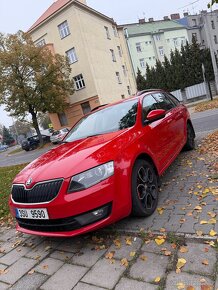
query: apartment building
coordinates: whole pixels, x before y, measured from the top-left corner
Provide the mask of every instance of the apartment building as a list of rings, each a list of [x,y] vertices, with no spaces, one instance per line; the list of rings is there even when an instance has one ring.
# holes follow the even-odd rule
[[[151,17],[147,23],[144,19],[140,19],[138,23],[123,25],[118,28],[123,29],[133,66],[135,74],[136,76],[138,67],[144,76],[146,73],[146,65],[147,63],[150,67],[155,66],[156,60],[164,61],[164,55],[166,55],[169,59],[171,50],[181,49],[181,45],[186,43],[188,41],[188,37],[187,28],[177,22],[176,19],[178,19],[178,14],[171,15],[171,20],[165,15],[164,20],[156,21]]]
[[[87,6],[85,0],[56,0],[31,27],[28,31],[36,45],[47,45],[53,52],[68,56],[72,70],[71,75],[74,80],[75,88],[75,93],[68,98],[69,105],[65,112],[49,114],[54,128],[58,129],[65,126],[72,126],[75,122],[92,109],[100,105],[113,102],[127,97],[136,92],[136,86],[135,79],[128,53],[127,47],[123,33],[118,30],[114,20]]]

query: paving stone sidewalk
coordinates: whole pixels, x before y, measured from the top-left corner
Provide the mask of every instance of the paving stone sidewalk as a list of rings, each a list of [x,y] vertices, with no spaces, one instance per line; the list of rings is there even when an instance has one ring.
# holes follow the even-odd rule
[[[217,245],[216,241],[207,240],[203,241],[180,238],[171,235],[166,238],[165,234],[158,238],[162,244],[158,245],[155,240],[155,236],[151,234],[147,235],[142,231],[140,235],[126,236],[122,235],[118,236],[106,235],[99,231],[96,236],[87,235],[87,236],[65,239],[42,238],[15,233],[15,229],[7,229],[0,233],[0,289],[41,289],[45,290],[60,289],[90,290],[111,289],[119,290],[128,289],[144,290],[163,289],[171,290],[179,289],[214,290],[218,289],[217,268]],[[186,262],[180,273],[176,273],[178,258],[183,258]]]

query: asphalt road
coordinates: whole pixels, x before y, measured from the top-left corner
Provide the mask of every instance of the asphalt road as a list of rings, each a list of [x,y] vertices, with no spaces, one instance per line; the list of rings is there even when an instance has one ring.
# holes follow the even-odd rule
[[[204,112],[196,113],[192,113],[191,116],[194,127],[196,134],[197,140],[199,140],[206,135],[211,132],[217,129],[218,129],[218,109],[212,109],[214,110],[209,110]],[[10,151],[14,150],[14,148],[10,148],[10,149],[4,152],[0,153],[0,167],[8,166],[13,165],[31,162],[42,154],[46,152],[54,146],[53,144],[51,147],[48,147],[27,152],[25,151],[20,152],[16,154],[10,154]]]

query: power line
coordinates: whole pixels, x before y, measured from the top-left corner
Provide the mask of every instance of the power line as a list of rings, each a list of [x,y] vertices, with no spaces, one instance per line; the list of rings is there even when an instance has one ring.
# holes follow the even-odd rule
[[[177,9],[182,9],[186,7],[190,6],[196,3],[201,1],[202,0],[197,0],[195,1],[190,3],[182,7],[181,7]]]

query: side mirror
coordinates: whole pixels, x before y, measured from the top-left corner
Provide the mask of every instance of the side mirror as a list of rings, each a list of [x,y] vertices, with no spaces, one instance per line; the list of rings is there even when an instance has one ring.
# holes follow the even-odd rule
[[[148,122],[151,122],[159,120],[165,117],[166,113],[166,111],[162,109],[156,109],[158,110],[153,110],[150,112],[149,113],[147,116],[147,118],[146,118]]]

